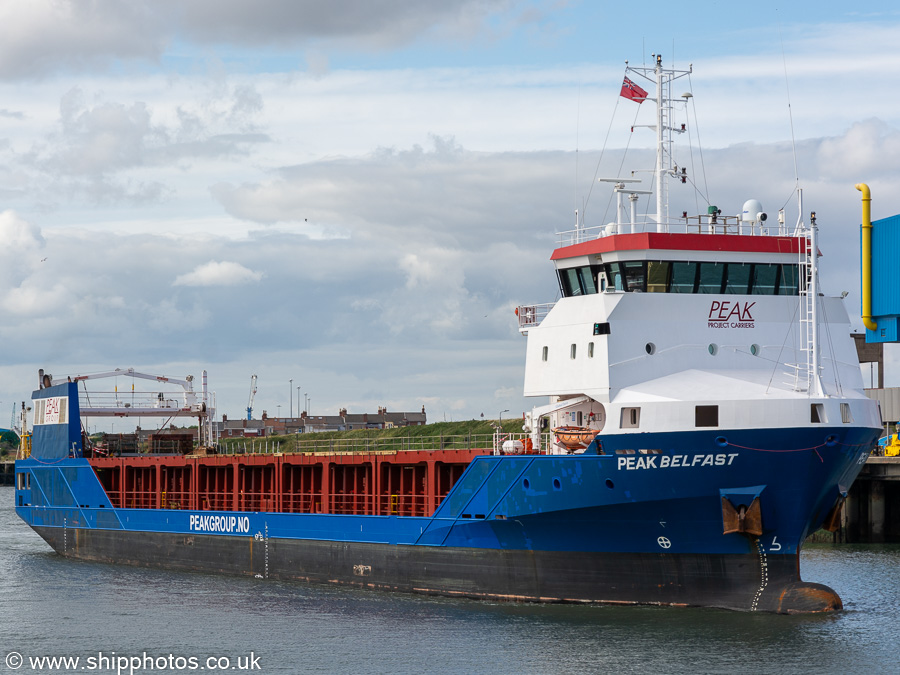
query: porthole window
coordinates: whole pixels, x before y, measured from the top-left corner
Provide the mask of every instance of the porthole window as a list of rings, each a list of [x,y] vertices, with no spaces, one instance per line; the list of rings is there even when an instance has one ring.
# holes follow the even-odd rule
[[[750,347],[750,351],[751,355],[756,356],[758,356],[760,352],[760,348],[758,344],[752,344]]]
[[[656,346],[653,342],[648,342],[645,346],[645,350],[648,355],[652,355],[656,353]]]
[[[542,360],[546,362],[548,359],[548,347],[544,345],[542,352]]]
[[[588,345],[588,357],[593,359],[594,355],[594,342],[589,342]]]
[[[714,356],[717,354],[718,350],[718,346],[714,343],[710,343],[708,346],[708,350],[709,354]]]
[[[572,343],[570,347],[570,359],[575,359],[576,357],[576,344]]]

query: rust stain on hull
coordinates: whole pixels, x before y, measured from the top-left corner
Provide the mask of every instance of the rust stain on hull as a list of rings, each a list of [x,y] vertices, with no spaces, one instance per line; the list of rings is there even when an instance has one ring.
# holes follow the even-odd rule
[[[780,594],[776,612],[784,614],[797,614],[820,613],[839,611],[843,609],[843,605],[839,596],[830,588],[821,584],[798,582],[787,587]]]

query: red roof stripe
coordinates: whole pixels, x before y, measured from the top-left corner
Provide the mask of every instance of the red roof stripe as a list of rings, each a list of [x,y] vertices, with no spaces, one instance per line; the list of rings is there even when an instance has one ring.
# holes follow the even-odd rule
[[[708,234],[666,233],[634,233],[612,235],[556,249],[550,259],[556,260],[615,251],[669,250],[720,252],[768,253],[788,253],[799,254],[801,243],[805,246],[805,239],[790,237]]]

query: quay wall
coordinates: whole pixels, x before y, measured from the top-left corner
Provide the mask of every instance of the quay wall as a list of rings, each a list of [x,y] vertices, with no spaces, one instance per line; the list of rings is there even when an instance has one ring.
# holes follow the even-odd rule
[[[870,457],[850,489],[842,510],[840,526],[835,533],[820,531],[811,536],[810,541],[844,543],[900,543],[900,457]]]

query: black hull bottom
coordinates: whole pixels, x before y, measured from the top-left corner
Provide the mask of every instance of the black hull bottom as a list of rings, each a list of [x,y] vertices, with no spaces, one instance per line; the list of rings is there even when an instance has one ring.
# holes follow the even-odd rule
[[[496,600],[547,602],[639,604],[718,607],[736,610],[787,613],[825,612],[843,608],[837,593],[825,586],[800,581],[798,556],[749,553],[741,555],[597,553],[557,552],[435,547],[310,540],[300,540],[87,529],[34,527],[57,552],[71,558],[110,563],[346,585],[414,593]]]

